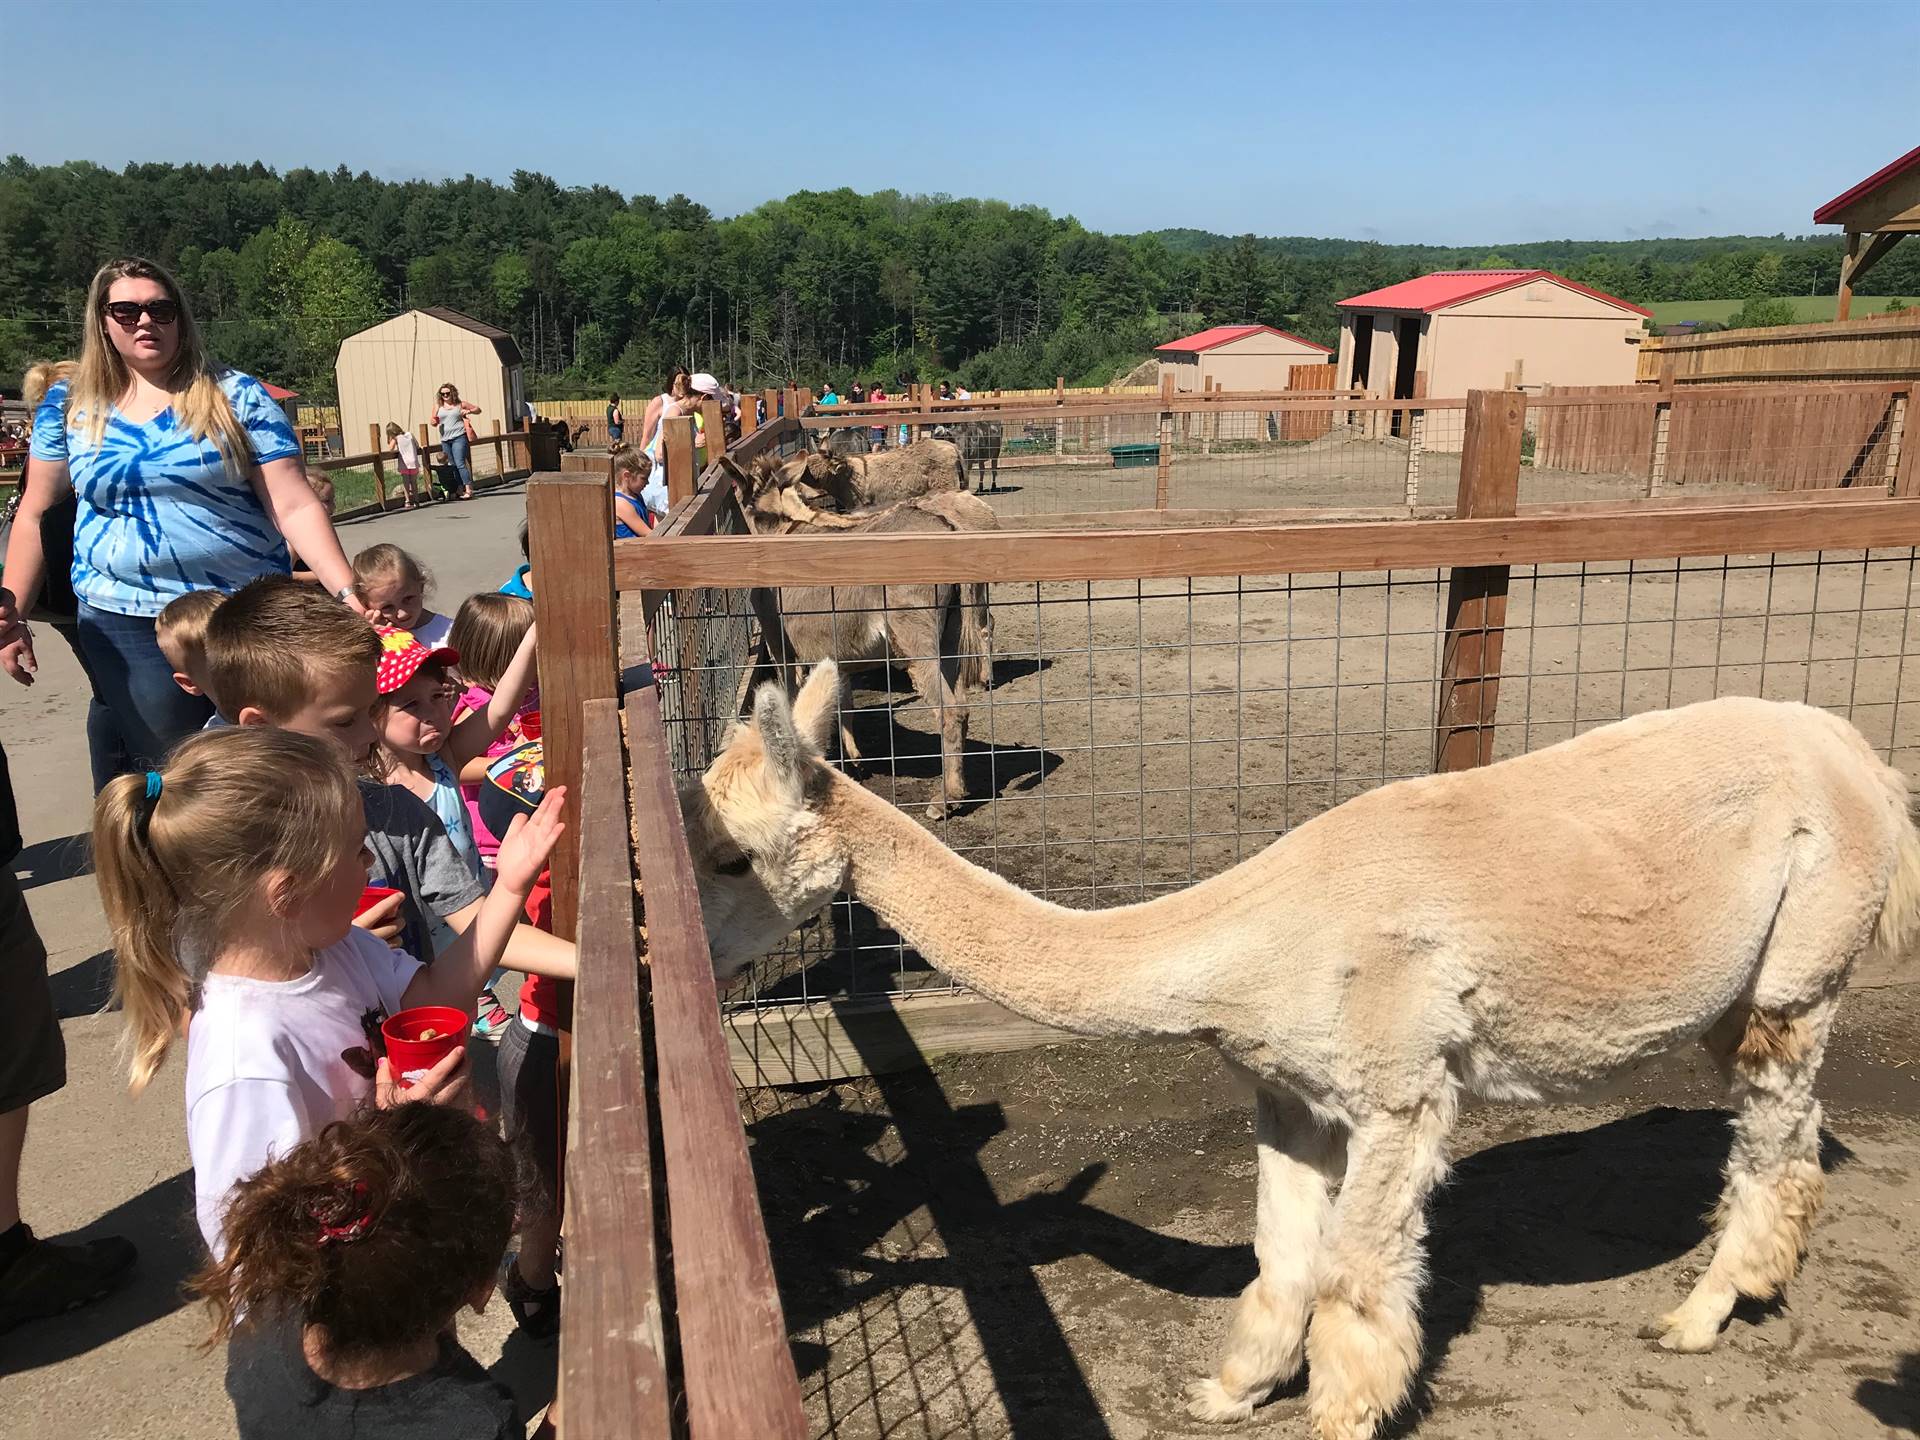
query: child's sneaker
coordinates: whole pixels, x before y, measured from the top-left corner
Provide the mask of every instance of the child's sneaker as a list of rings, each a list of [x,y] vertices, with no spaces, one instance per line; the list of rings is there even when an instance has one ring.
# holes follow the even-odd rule
[[[499,1288],[519,1328],[532,1339],[541,1340],[551,1339],[558,1333],[560,1318],[560,1290],[557,1284],[547,1289],[536,1289],[520,1275],[516,1253],[507,1255]]]
[[[479,1037],[498,1043],[512,1017],[498,999],[490,986],[481,992],[478,1002],[474,1031]]]

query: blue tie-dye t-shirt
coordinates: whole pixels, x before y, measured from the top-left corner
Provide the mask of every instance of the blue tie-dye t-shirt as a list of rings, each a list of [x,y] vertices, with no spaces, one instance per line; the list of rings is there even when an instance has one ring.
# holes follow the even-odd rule
[[[111,412],[100,445],[86,449],[84,417],[66,414],[67,381],[52,385],[35,415],[31,454],[36,459],[66,465],[78,500],[72,580],[76,596],[90,608],[122,615],[155,616],[174,598],[195,590],[214,589],[229,593],[259,575],[290,572],[288,552],[245,474],[233,471],[211,439],[195,440],[170,409],[140,425]],[[283,412],[255,378],[230,370],[219,381],[259,463],[301,456],[302,450]]]

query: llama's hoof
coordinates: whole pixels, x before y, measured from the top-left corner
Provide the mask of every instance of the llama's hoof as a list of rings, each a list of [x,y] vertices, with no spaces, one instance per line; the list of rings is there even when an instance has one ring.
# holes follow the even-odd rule
[[[1188,1413],[1193,1419],[1208,1423],[1227,1424],[1242,1422],[1250,1418],[1255,1407],[1252,1398],[1235,1401],[1218,1379],[1209,1378],[1189,1384],[1187,1391]]]
[[[1640,1338],[1654,1340],[1664,1351],[1693,1354],[1710,1352],[1717,1346],[1721,1326],[1710,1318],[1703,1321],[1691,1321],[1679,1310],[1641,1327],[1638,1333]]]

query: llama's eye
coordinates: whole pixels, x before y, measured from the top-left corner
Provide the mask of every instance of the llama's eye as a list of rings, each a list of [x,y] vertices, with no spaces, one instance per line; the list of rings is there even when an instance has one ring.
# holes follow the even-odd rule
[[[714,867],[717,873],[735,877],[747,874],[751,867],[751,857],[743,854],[733,859],[716,862]]]

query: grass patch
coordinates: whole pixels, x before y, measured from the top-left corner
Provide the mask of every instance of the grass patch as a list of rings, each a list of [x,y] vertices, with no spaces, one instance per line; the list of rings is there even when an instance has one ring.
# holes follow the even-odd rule
[[[1648,306],[1656,323],[1672,324],[1690,320],[1727,322],[1744,305],[1742,300],[1690,300],[1682,301],[1654,302]],[[1838,301],[1835,295],[1782,297],[1794,307],[1797,322],[1831,321]],[[1893,297],[1873,296],[1855,296],[1852,307],[1853,316],[1883,313]],[[1920,298],[1904,297],[1909,306],[1920,308]]]

